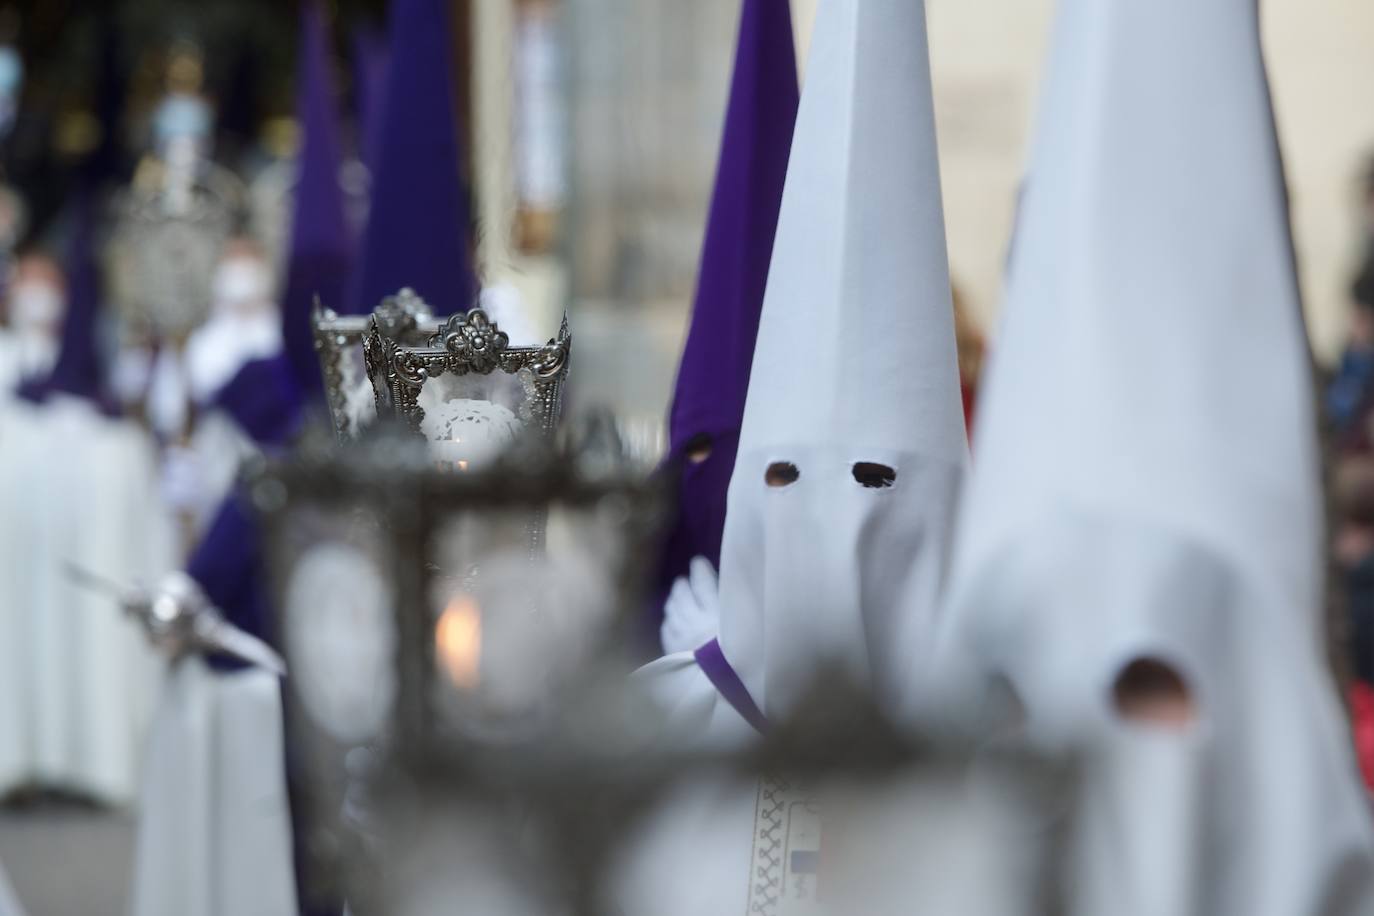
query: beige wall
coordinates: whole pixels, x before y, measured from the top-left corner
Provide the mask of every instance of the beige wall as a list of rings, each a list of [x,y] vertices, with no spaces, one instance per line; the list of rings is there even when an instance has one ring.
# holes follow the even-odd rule
[[[1314,343],[1324,359],[1337,353],[1344,327],[1345,287],[1352,264],[1356,234],[1352,195],[1366,153],[1374,150],[1374,4],[1367,0],[1266,0],[1266,43],[1293,198],[1295,228]],[[1053,5],[1051,0],[927,0],[952,266],[979,316],[990,323],[996,314],[1004,253]],[[793,0],[800,48],[808,47],[816,0]]]
[[[1346,294],[1357,251],[1356,189],[1374,145],[1374,4],[1367,0],[1266,0],[1266,40],[1277,114],[1287,161],[1295,229],[1313,340],[1320,355],[1329,360],[1338,353],[1345,326]]]

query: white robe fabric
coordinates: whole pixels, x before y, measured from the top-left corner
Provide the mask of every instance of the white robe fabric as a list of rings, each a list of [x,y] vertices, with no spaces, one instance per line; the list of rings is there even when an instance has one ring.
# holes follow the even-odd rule
[[[967,459],[936,147],[924,3],[913,0],[822,0],[799,111],[728,504],[719,577],[720,648],[760,709],[774,722],[793,713],[817,672],[837,664],[895,710],[912,684],[911,668],[928,652],[952,534],[955,498]],[[622,904],[627,912],[743,914],[769,900],[787,878],[773,847],[784,832],[815,832],[802,821],[771,817],[772,787],[707,782],[687,795],[639,839],[624,868]],[[640,671],[637,679],[662,707],[667,741],[714,748],[736,747],[753,739],[753,731],[687,652],[663,658]],[[676,595],[703,605],[688,617],[709,617],[712,600],[696,582]],[[792,481],[775,487],[766,478],[785,463],[794,471]],[[652,888],[663,888],[651,910]]]
[[[147,436],[132,423],[107,419],[85,401],[56,394],[41,406],[12,400],[0,412],[0,654],[0,794],[29,785],[73,791],[110,804],[126,804],[135,798],[141,750],[161,669],[137,626],[125,618],[114,599],[82,588],[67,575],[64,564],[73,563],[117,583],[152,582],[173,564],[170,524],[157,499],[153,447]]]
[[[25,912],[15,892],[9,879],[2,866],[0,866],[0,916],[25,916]]]
[[[276,676],[255,669],[222,675],[211,670],[199,657],[188,657],[177,663],[166,685],[149,744],[129,912],[134,916],[296,916],[290,816],[285,782],[280,683]]]
[[[967,491],[946,609],[938,678],[954,695],[982,696],[991,711],[1021,722],[1026,740],[1087,754],[1074,913],[1152,916],[1347,916],[1374,911],[1374,836],[1320,642],[1322,524],[1312,387],[1255,0],[1062,0],[1007,288],[1004,322],[979,404],[978,459]],[[1137,661],[1163,665],[1180,677],[1193,720],[1172,725],[1128,717],[1114,701],[1119,677]]]
[[[11,401],[13,392],[20,383],[31,378],[41,378],[51,371],[59,353],[59,341],[50,335],[36,332],[30,329],[0,328],[0,401]]]

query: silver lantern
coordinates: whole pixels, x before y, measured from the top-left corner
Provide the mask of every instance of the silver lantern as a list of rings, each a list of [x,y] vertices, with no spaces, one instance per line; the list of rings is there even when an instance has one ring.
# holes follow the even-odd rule
[[[423,344],[437,332],[439,324],[430,306],[410,288],[404,288],[395,295],[385,298],[370,315],[340,315],[316,301],[313,316],[314,344],[320,363],[329,410],[336,435],[345,440],[356,436],[375,419],[375,399],[366,369],[363,350],[364,340],[374,318],[381,333],[410,344]]]
[[[465,474],[435,464],[433,452],[411,432],[381,425],[349,445],[316,443],[288,462],[260,468],[248,488],[265,521],[279,617],[279,638],[290,672],[290,721],[308,773],[309,847],[325,873],[351,875],[344,888],[358,914],[373,886],[365,877],[377,854],[369,839],[385,817],[375,811],[375,776],[405,762],[450,760],[464,748],[520,745],[545,729],[562,696],[590,670],[629,671],[616,642],[628,630],[620,621],[640,608],[643,549],[663,516],[659,486],[643,477],[608,473],[609,464],[597,455],[584,462],[573,446],[529,431],[491,460]]]

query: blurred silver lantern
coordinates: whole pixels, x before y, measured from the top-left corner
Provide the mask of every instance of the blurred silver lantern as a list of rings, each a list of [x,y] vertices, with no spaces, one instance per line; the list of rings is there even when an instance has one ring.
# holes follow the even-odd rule
[[[374,316],[364,341],[365,364],[375,394],[378,413],[397,419],[428,441],[435,460],[447,470],[465,472],[477,468],[524,430],[550,436],[558,421],[571,346],[566,317],[558,335],[542,346],[512,346],[508,337],[481,308],[446,318],[425,345],[415,346],[393,332],[381,318]]]
[[[376,418],[375,398],[365,365],[363,344],[375,317],[380,333],[409,344],[423,345],[438,331],[439,323],[429,305],[411,289],[406,288],[385,299],[370,315],[342,316],[316,301],[313,318],[315,348],[320,361],[327,400],[335,432],[342,439],[354,438]]]
[[[180,341],[207,318],[212,302],[211,278],[242,211],[246,192],[239,178],[199,154],[193,146],[173,144],[162,159],[149,158],[138,171],[132,184],[120,195],[110,254],[114,298],[126,321],[139,332],[156,339]]]
[[[615,650],[624,617],[638,609],[644,545],[662,517],[658,489],[643,477],[607,474],[605,461],[582,462],[572,448],[530,429],[480,468],[459,474],[435,462],[433,452],[410,431],[381,426],[348,447],[315,444],[289,462],[262,469],[250,485],[254,501],[265,517],[279,613],[280,638],[291,674],[291,720],[308,770],[311,851],[329,874],[366,875],[370,817],[358,817],[360,786],[371,786],[373,772],[400,760],[433,762],[452,758],[457,747],[517,744],[545,726],[561,693]],[[349,899],[362,902],[370,885],[348,885]],[[621,678],[630,667],[622,661],[606,663]]]

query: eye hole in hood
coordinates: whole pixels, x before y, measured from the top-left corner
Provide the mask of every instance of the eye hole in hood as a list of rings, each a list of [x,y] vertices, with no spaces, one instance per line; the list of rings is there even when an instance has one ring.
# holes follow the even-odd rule
[[[894,486],[897,475],[895,470],[888,466],[876,463],[866,462],[859,462],[854,465],[852,471],[854,479],[863,487],[873,489],[885,489]]]
[[[692,437],[685,445],[683,452],[688,463],[692,465],[700,465],[710,458],[713,450],[713,441],[711,436],[705,432]]]
[[[1197,719],[1197,710],[1192,692],[1182,675],[1171,665],[1156,658],[1141,658],[1130,662],[1123,667],[1113,686],[1113,695],[1116,711],[1123,721],[1130,724],[1178,732],[1186,731]]]
[[[800,472],[796,465],[789,462],[776,462],[769,465],[765,475],[765,483],[772,488],[784,488],[793,484],[800,478]]]

